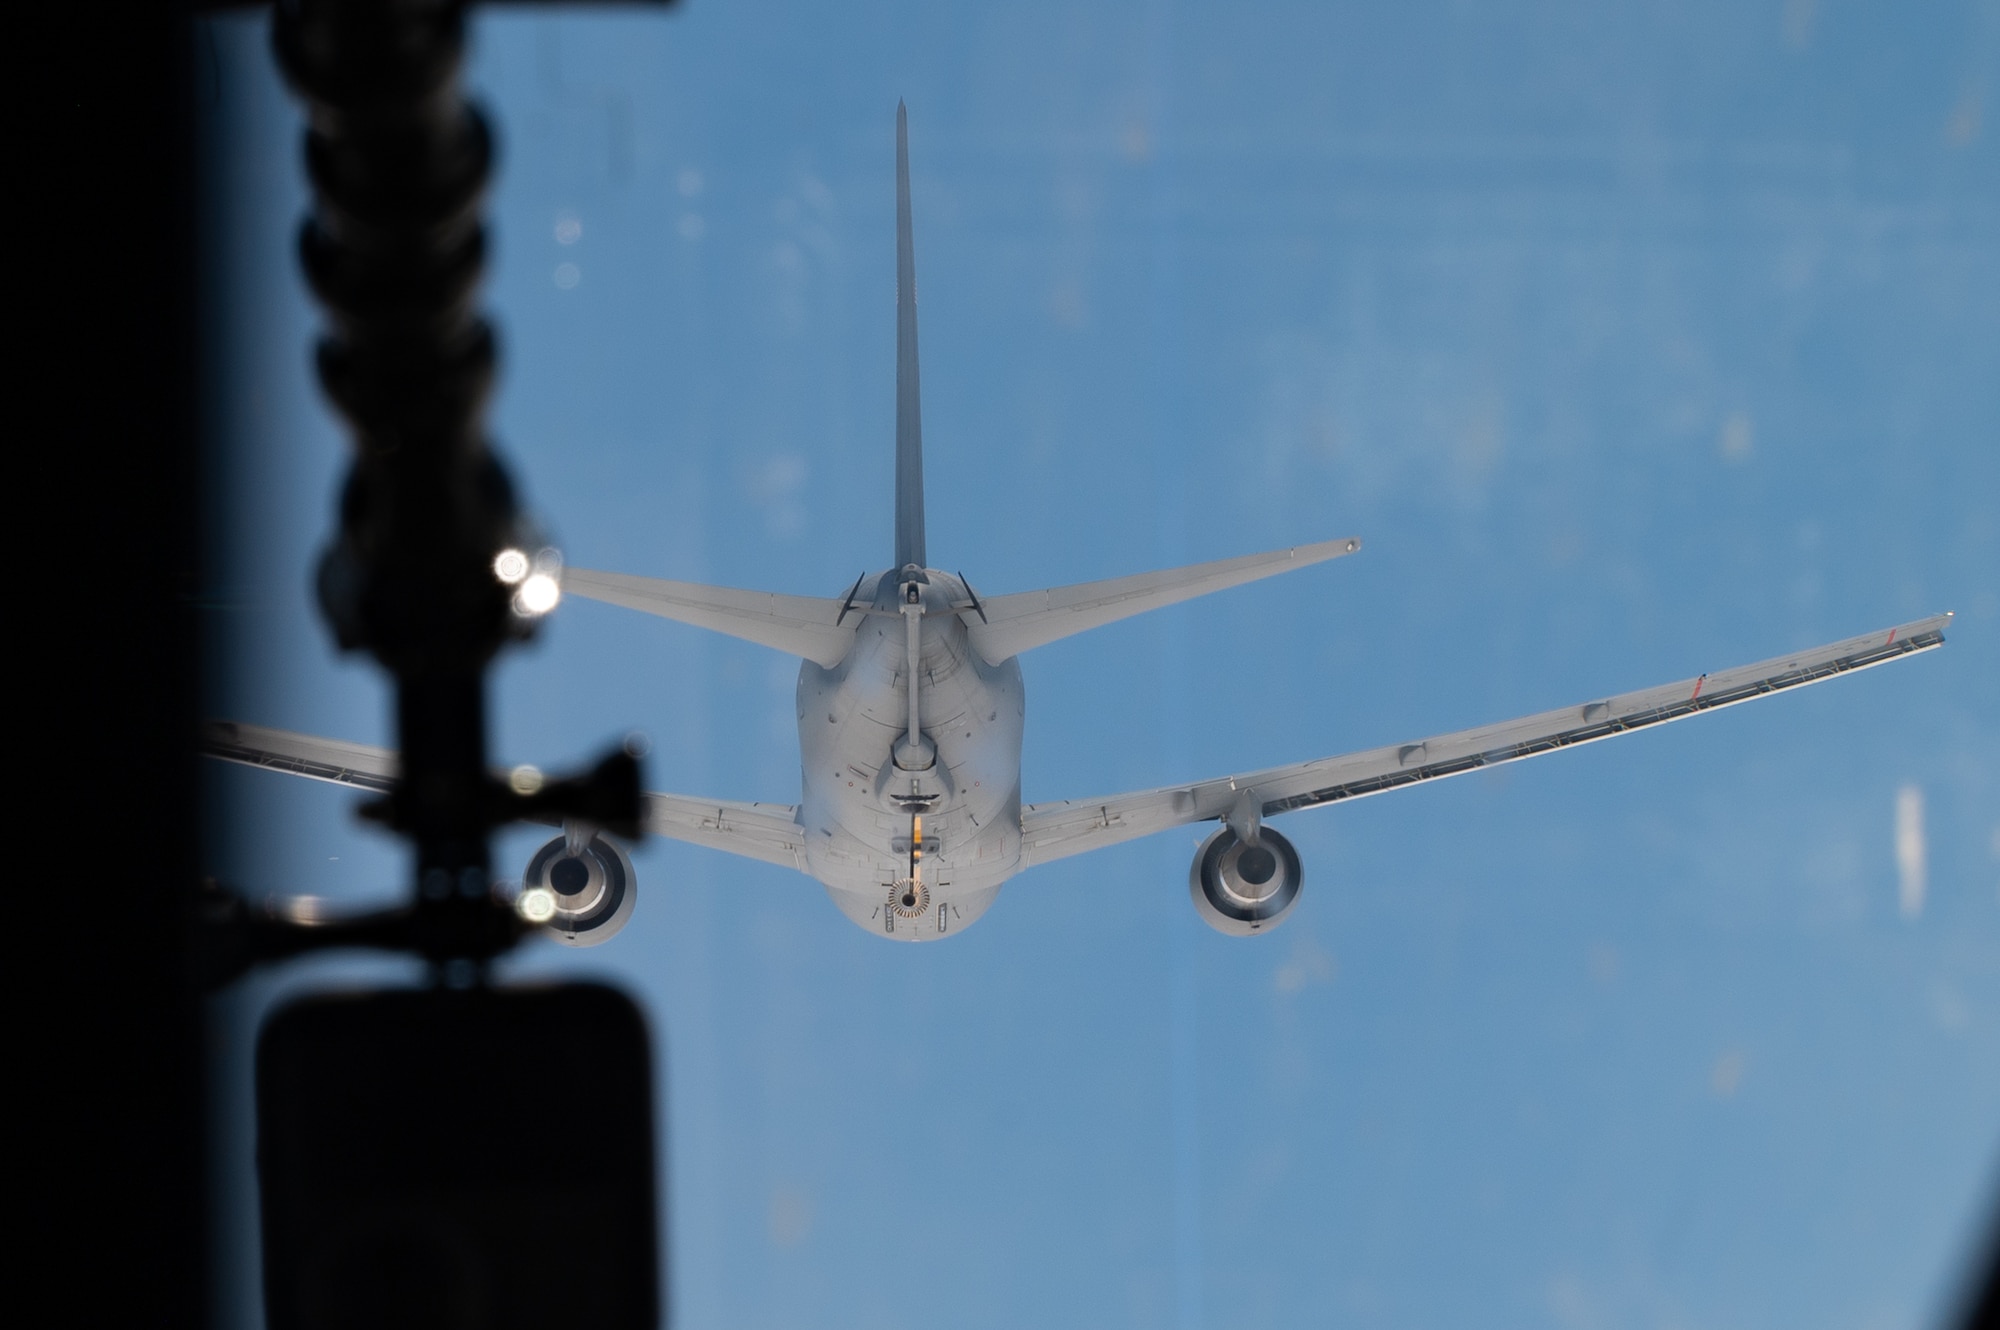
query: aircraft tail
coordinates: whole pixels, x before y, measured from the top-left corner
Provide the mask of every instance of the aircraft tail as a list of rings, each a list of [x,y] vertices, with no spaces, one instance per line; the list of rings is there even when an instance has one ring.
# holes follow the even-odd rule
[[[897,116],[897,297],[895,534],[895,567],[927,567],[926,551],[916,305],[907,140],[906,107],[899,101]]]

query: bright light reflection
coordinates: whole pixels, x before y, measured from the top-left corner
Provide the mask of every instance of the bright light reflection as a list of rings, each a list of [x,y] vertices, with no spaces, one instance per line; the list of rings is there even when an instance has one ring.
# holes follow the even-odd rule
[[[1916,784],[1904,784],[1898,791],[1895,803],[1895,855],[1898,867],[1900,911],[1904,917],[1914,919],[1921,915],[1925,902],[1927,883],[1927,849],[1924,822],[1924,795]]]
[[[274,903],[274,912],[291,923],[310,926],[324,923],[330,916],[326,900],[319,896],[302,895],[280,899]]]
[[[524,551],[514,548],[509,548],[500,552],[494,560],[493,569],[496,576],[503,584],[512,585],[520,583],[528,574],[530,567],[529,559]]]
[[[560,600],[560,588],[555,578],[545,573],[537,573],[525,579],[514,599],[515,611],[525,616],[539,616],[552,610]]]
[[[516,908],[521,917],[528,922],[535,924],[546,924],[554,917],[557,907],[556,894],[546,887],[533,887],[523,892],[517,901]]]
[[[530,795],[537,793],[542,787],[544,782],[543,772],[531,764],[523,764],[513,768],[509,775],[509,785],[517,794]]]

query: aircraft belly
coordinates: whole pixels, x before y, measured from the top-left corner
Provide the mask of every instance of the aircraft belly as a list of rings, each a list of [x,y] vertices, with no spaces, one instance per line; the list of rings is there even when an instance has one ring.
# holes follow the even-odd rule
[[[965,808],[948,808],[924,819],[924,839],[931,842],[935,818],[937,848],[922,858],[923,899],[914,907],[903,906],[900,886],[909,872],[907,856],[882,849],[898,835],[907,838],[909,821],[871,809],[847,808],[845,819],[808,821],[806,840],[808,867],[844,914],[858,924],[898,941],[924,941],[950,935],[982,914],[1005,881],[1019,870],[1022,844],[1016,799],[1012,816],[996,819],[970,836],[958,834],[972,827]],[[861,822],[868,834],[856,835],[849,822]]]
[[[1018,665],[1010,660],[995,668],[974,656],[955,616],[925,621],[919,696],[920,731],[935,748],[936,766],[922,778],[931,806],[921,809],[921,902],[895,884],[908,878],[912,823],[904,772],[892,764],[895,743],[907,733],[906,642],[867,625],[848,659],[829,669],[808,662],[801,668],[798,697],[802,774],[802,814],[808,868],[852,921],[892,940],[931,940],[950,935],[982,913],[1021,861],[1019,762],[1023,706]]]

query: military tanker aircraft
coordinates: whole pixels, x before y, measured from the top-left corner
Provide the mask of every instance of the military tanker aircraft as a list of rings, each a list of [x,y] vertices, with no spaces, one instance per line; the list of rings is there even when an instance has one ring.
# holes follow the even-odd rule
[[[1522,718],[1356,753],[1108,796],[1023,804],[1019,769],[1025,713],[1021,653],[1135,614],[1357,552],[1354,537],[1051,590],[981,596],[963,574],[929,567],[925,540],[916,307],[905,110],[897,117],[897,336],[894,563],[826,599],[749,591],[573,568],[560,572],[561,591],[727,634],[801,658],[796,700],[802,773],[800,804],[748,803],[663,794],[645,796],[648,831],[800,871],[818,879],[853,922],[892,941],[936,941],[961,931],[989,908],[1004,883],[1023,869],[1190,823],[1219,822],[1193,855],[1189,892],[1202,920],[1223,933],[1244,936],[1275,929],[1297,905],[1305,874],[1294,845],[1267,823],[1273,816],[1397,789],[1641,730],[1940,647],[1949,613],[1720,672]],[[529,861],[520,898],[557,939],[575,946],[602,943],[624,926],[636,903],[637,879],[623,846],[596,828],[570,823]],[[394,784],[397,760],[391,751],[244,724],[210,723],[205,750],[219,758],[380,792]],[[496,574],[552,605],[556,589],[521,551],[497,559]]]

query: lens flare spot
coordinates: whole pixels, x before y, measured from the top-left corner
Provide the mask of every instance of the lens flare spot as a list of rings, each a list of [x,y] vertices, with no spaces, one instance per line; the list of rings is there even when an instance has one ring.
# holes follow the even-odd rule
[[[560,588],[556,578],[545,573],[536,573],[526,578],[514,599],[514,606],[517,613],[525,617],[544,615],[556,607],[560,599]]]
[[[509,548],[501,551],[494,559],[493,568],[496,578],[506,585],[518,585],[530,572],[530,562],[526,552],[516,548]]]
[[[557,908],[556,894],[545,887],[534,887],[523,892],[517,902],[517,911],[523,919],[532,924],[545,924],[554,918]]]

